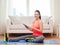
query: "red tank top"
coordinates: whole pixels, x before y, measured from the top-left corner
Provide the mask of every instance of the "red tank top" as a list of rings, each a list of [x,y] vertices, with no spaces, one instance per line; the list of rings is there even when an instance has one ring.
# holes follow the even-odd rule
[[[40,30],[40,19],[39,21],[38,19],[36,24],[35,21],[32,23],[32,27],[33,27]],[[35,36],[39,36],[43,35],[43,33],[36,30],[33,30],[33,35]]]

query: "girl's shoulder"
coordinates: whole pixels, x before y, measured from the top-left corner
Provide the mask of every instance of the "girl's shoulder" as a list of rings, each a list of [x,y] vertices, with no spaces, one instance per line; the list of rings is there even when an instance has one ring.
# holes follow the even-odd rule
[[[40,23],[43,23],[42,20],[37,21]]]

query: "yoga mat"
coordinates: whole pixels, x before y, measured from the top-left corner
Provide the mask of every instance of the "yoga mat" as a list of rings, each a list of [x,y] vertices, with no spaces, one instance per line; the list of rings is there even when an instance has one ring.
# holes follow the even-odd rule
[[[44,39],[43,44],[58,44],[58,41],[56,40],[45,40]],[[7,44],[22,44],[20,43],[24,44],[28,44],[33,42],[28,42],[27,42],[23,40],[22,40],[18,42],[7,42]],[[33,43],[33,44],[34,44],[35,43]]]
[[[0,44],[29,44],[33,42],[25,42],[24,40],[22,40],[18,42],[8,42],[0,41]],[[43,44],[58,44],[58,41],[56,40],[45,40],[44,39]],[[33,43],[33,44],[34,44],[35,43]]]
[[[8,42],[0,41],[0,44],[6,44]]]

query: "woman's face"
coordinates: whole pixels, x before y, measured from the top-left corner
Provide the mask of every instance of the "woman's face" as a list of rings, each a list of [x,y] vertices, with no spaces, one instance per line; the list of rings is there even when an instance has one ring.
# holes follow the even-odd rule
[[[35,19],[38,19],[39,17],[39,13],[37,12],[36,11],[34,15]]]

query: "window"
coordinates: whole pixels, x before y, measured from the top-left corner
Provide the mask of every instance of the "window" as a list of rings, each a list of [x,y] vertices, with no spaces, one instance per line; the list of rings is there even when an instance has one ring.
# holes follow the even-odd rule
[[[11,12],[12,14],[10,15],[14,15],[15,17],[15,15],[22,16],[26,16],[27,12],[26,9],[27,11],[26,4],[26,0],[11,0],[12,4],[11,5]]]
[[[34,14],[35,9],[36,10],[40,10],[42,16],[51,16],[50,11],[50,0],[11,0],[12,4],[11,5],[11,15],[26,16],[33,16]]]
[[[30,17],[32,15],[34,15],[34,11],[36,10],[40,10],[42,16],[50,16],[50,0],[30,0],[29,13]]]

